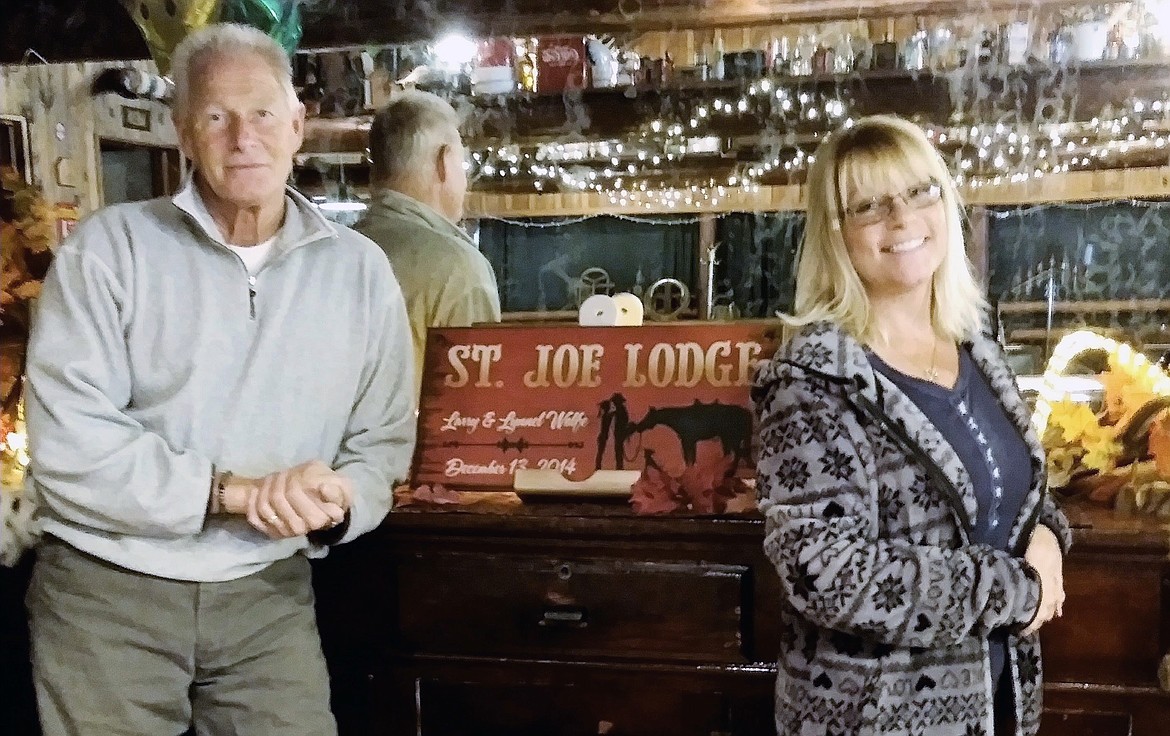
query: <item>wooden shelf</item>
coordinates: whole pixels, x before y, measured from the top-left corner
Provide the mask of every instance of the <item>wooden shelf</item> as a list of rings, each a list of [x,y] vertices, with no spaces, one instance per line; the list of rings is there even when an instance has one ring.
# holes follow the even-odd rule
[[[1091,313],[1170,310],[1170,300],[1162,299],[1129,299],[1127,300],[1106,300],[1060,301],[1053,303],[1053,311],[1060,314],[1075,313]],[[1015,302],[1001,302],[998,306],[1000,314],[1016,314],[1045,313],[1048,309],[1048,301],[1017,301]]]
[[[712,80],[698,80],[679,73],[668,84],[656,85],[645,84],[587,88],[571,92],[585,99],[615,97],[634,99],[645,96],[660,96],[680,92],[715,93],[737,93],[766,81],[776,88],[798,88],[810,85],[834,88],[852,85],[864,85],[870,82],[925,82],[944,79],[949,71],[913,70],[899,69],[860,69],[846,73],[817,73],[806,75],[767,75],[759,77]],[[1147,58],[1143,59],[1074,62],[1066,68],[1083,74],[1090,73],[1108,74],[1125,71],[1136,71],[1145,75],[1153,71],[1160,71],[1170,74],[1170,58]],[[563,100],[565,92],[542,92],[517,91],[497,94],[472,94],[469,99],[480,106],[497,107],[502,103],[513,101],[531,103],[549,99]],[[1010,67],[1027,74],[1032,68],[1028,63]]]
[[[708,202],[689,205],[680,200],[675,207],[656,203],[648,207],[644,204],[628,203],[611,203],[609,195],[600,193],[502,194],[483,192],[469,192],[466,209],[468,217],[485,216],[508,217],[555,217],[608,214],[644,215],[804,210],[804,186],[788,186],[760,186],[757,192],[735,187],[725,187],[726,195],[714,204]]]
[[[869,82],[887,82],[898,81],[915,82],[939,79],[942,75],[925,70],[885,69],[864,69],[846,73],[820,73],[805,75],[774,75],[716,80],[698,80],[679,73],[669,84],[655,85],[621,85],[610,87],[594,87],[571,91],[543,92],[520,91],[490,94],[472,94],[468,99],[479,106],[494,108],[509,102],[534,103],[550,99],[562,102],[566,94],[578,94],[584,99],[597,99],[620,97],[632,100],[640,98],[668,95],[678,92],[693,93],[739,93],[766,80],[775,88],[797,88],[810,85],[834,88],[853,84],[863,85]],[[1156,65],[1170,69],[1170,63],[1159,61]]]
[[[597,193],[505,194],[486,192],[469,192],[467,209],[469,216],[526,217],[553,217],[610,214],[646,214],[799,211],[805,208],[805,187],[801,185],[759,186],[758,192],[728,186],[717,203],[704,202],[687,205],[682,202],[670,207],[658,204],[648,207],[643,203],[629,202],[625,205],[611,203],[609,195]],[[1054,202],[1157,198],[1170,197],[1170,166],[1125,169],[1069,172],[1049,175],[1017,184],[1006,182],[996,185],[989,184],[963,191],[964,201],[969,205],[996,206],[1015,205],[1024,206]]]

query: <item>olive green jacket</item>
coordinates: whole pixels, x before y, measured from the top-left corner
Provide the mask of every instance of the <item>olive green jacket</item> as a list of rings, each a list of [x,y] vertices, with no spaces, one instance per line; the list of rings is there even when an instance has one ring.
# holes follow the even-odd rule
[[[369,209],[354,228],[378,244],[388,256],[405,298],[415,352],[416,368],[416,398],[421,384],[427,329],[431,327],[463,327],[482,322],[499,322],[501,315],[496,279],[490,264],[463,230],[430,207],[406,195],[390,190],[377,190],[372,198]]]

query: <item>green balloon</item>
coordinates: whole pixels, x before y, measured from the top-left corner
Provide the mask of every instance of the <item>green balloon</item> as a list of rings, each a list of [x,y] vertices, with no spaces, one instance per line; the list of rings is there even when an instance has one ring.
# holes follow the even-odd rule
[[[278,42],[290,55],[296,50],[302,35],[302,26],[298,0],[222,0],[220,21],[231,22],[252,26],[262,31]]]

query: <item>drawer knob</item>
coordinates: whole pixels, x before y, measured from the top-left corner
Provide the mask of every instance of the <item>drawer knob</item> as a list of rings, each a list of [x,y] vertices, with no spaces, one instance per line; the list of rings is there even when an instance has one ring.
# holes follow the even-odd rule
[[[588,626],[588,609],[581,606],[556,605],[554,606],[545,606],[538,624],[544,627],[552,627],[570,629],[580,629]]]
[[[571,578],[573,573],[572,567],[568,562],[557,565],[556,572],[557,578],[563,581],[567,581]]]

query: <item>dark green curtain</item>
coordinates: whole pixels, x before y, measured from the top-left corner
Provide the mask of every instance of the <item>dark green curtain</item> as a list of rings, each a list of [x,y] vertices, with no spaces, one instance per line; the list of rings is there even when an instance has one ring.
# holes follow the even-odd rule
[[[991,210],[989,224],[989,298],[993,304],[1016,302],[1047,302],[1049,291],[1057,302],[1083,302],[1139,299],[1170,300],[1170,203],[1141,201],[1092,204],[1065,204]],[[1065,308],[1054,313],[1053,326],[1058,329],[1087,326],[1114,329],[1132,341],[1161,344],[1170,343],[1170,312],[1136,307],[1107,311]],[[1015,330],[1046,327],[1047,310],[1004,315],[1008,341]]]
[[[576,309],[569,284],[589,268],[604,268],[614,285],[613,291],[633,291],[639,285],[644,289],[660,278],[669,277],[679,279],[696,293],[698,275],[697,248],[699,233],[695,218],[637,219],[600,216],[579,220],[569,220],[561,224],[548,220],[509,221],[481,220],[479,230],[480,249],[493,265],[499,284],[502,309],[507,311],[553,310]]]
[[[796,282],[795,275],[796,257],[804,231],[805,219],[803,212],[779,212],[775,213],[732,213],[719,218],[716,238],[720,245],[716,255],[716,303],[734,303],[740,316],[750,318],[765,318],[774,316],[777,311],[788,311],[792,308]]]

